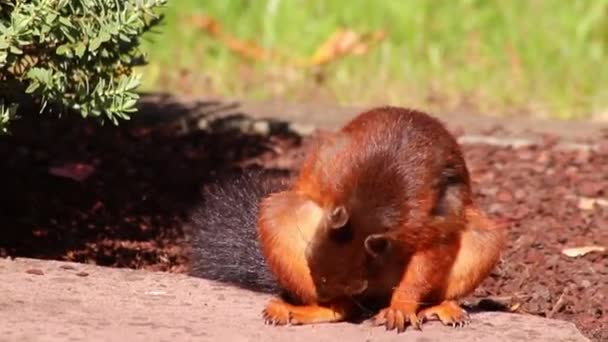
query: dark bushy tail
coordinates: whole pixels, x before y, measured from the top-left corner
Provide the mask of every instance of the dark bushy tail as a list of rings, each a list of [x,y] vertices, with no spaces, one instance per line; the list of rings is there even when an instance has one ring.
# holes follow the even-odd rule
[[[273,276],[267,268],[258,244],[256,225],[259,201],[266,195],[287,188],[286,174],[279,175],[275,172],[259,170],[249,170],[239,174],[227,177],[204,188],[203,193],[203,203],[192,212],[189,236],[191,250],[190,273],[193,276],[214,280],[261,292],[275,292],[279,290]]]

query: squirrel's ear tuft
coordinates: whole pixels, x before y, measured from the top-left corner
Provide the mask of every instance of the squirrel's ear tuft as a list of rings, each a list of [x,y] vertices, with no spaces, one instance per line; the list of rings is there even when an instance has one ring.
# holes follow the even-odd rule
[[[390,241],[388,237],[384,234],[374,234],[367,237],[364,242],[365,249],[368,254],[373,257],[378,257],[383,255],[387,253],[390,247]]]
[[[329,225],[331,228],[338,229],[346,225],[347,221],[348,223],[349,216],[345,207],[343,206],[337,206],[329,215]]]

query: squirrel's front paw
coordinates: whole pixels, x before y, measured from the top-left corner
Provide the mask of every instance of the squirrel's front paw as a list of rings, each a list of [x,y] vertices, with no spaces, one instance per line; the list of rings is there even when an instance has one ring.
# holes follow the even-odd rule
[[[291,311],[286,303],[278,299],[274,299],[269,302],[266,306],[262,313],[264,320],[266,324],[277,325],[283,325],[290,324],[292,320],[292,315]]]
[[[422,310],[418,315],[421,320],[427,320],[436,316],[443,324],[455,327],[461,327],[465,326],[470,323],[470,318],[467,312],[463,309],[454,301],[444,301],[438,305],[432,306],[428,308]]]
[[[373,323],[378,326],[384,325],[387,331],[397,329],[397,333],[404,332],[408,323],[413,327],[419,330],[421,329],[421,323],[416,312],[416,307],[412,306],[401,306],[391,305],[390,307],[382,309],[373,319]]]

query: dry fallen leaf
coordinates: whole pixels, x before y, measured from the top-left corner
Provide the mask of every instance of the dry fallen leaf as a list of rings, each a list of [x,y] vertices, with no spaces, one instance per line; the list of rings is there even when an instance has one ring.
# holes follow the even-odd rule
[[[62,165],[49,168],[49,174],[60,177],[72,179],[76,181],[81,182],[85,180],[95,171],[95,167],[91,165],[84,163],[67,163]]]
[[[280,60],[296,66],[315,66],[328,63],[348,54],[353,55],[361,55],[367,53],[373,44],[383,40],[386,36],[386,32],[382,30],[378,30],[374,32],[361,34],[349,29],[341,29],[334,32],[315,52],[312,57],[306,59],[296,58],[289,58],[284,54],[263,47],[251,41],[246,41],[238,38],[225,32],[221,23],[215,18],[208,15],[196,14],[190,16],[190,23],[197,28],[201,30],[211,37],[219,41],[232,51],[244,58],[256,61],[269,60],[276,62]]]
[[[579,209],[584,210],[592,210],[596,204],[603,207],[608,207],[608,199],[600,198],[581,197],[580,196],[578,205]]]
[[[384,31],[377,31],[371,34],[360,34],[352,30],[344,29],[335,32],[318,48],[311,58],[310,63],[313,65],[318,65],[327,63],[337,59],[348,54],[359,55],[366,53],[370,48],[372,44],[384,39],[386,35]]]
[[[359,42],[360,38],[359,34],[351,30],[340,30],[335,32],[329,37],[327,41],[320,46],[313,55],[311,59],[312,64],[323,64],[348,52],[348,50],[352,49],[355,44]]]
[[[192,24],[196,27],[203,30],[212,36],[217,36],[222,34],[223,28],[219,22],[213,17],[207,15],[203,15],[195,14],[190,17]]]
[[[516,303],[512,305],[509,309],[510,312],[517,312],[519,308],[520,308],[522,304],[520,303]]]
[[[224,32],[223,27],[217,19],[207,15],[197,15],[199,14],[190,16],[192,24],[196,27],[202,30],[210,36],[222,42],[226,47],[244,58],[256,60],[268,60],[273,54],[269,51],[258,45],[253,42],[244,41]]]
[[[576,257],[585,255],[592,252],[603,252],[607,249],[606,248],[602,246],[586,246],[582,247],[576,247],[563,249],[562,252],[565,255],[569,257]]]

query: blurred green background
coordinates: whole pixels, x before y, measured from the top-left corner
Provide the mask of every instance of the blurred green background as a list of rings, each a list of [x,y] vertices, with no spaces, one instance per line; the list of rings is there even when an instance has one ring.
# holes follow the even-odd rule
[[[496,115],[521,115],[561,118],[600,118],[608,116],[608,0],[511,0],[507,1],[447,0],[372,1],[351,0],[173,0],[165,10],[166,20],[158,34],[150,35],[145,45],[152,63],[144,68],[143,91],[166,91],[180,95],[217,96],[257,100],[276,98],[293,101],[328,102],[346,105],[393,104],[445,111],[463,109]],[[384,30],[387,37],[363,54],[337,58],[327,65],[305,66],[275,60],[249,59],[229,48],[226,42],[212,35],[200,25],[202,16],[216,20],[224,33],[280,53],[291,61],[309,58],[333,33],[342,28],[362,33]]]

